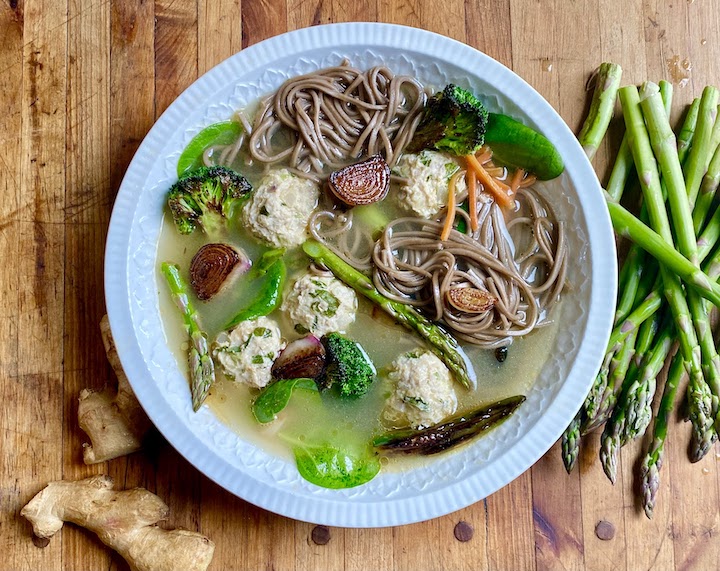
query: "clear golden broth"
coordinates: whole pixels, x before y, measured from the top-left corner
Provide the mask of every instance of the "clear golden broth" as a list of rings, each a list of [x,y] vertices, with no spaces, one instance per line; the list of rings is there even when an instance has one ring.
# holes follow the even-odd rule
[[[252,416],[251,405],[258,391],[243,384],[225,379],[221,371],[217,370],[217,381],[206,402],[217,416],[244,439],[273,454],[288,458],[292,457],[289,447],[277,434],[284,433],[311,439],[329,435],[347,445],[366,443],[383,430],[380,417],[384,402],[391,389],[382,372],[398,355],[424,345],[418,337],[395,323],[361,297],[357,319],[347,332],[348,336],[360,342],[372,359],[379,373],[372,390],[361,399],[344,401],[330,395],[319,396],[307,391],[296,391],[289,404],[276,421],[262,426]],[[459,411],[471,410],[483,404],[518,394],[525,394],[536,378],[550,351],[557,331],[557,325],[551,323],[514,342],[504,363],[498,363],[492,351],[465,347],[478,376],[477,390],[468,391],[457,385]],[[207,302],[192,299],[201,317],[202,324],[212,340],[239,308],[249,302],[258,291],[258,286],[245,275]],[[196,250],[209,240],[200,231],[188,236],[180,236],[175,229],[171,217],[166,213],[159,243],[158,262],[169,261],[177,263],[185,274]],[[187,375],[187,340],[180,315],[171,300],[158,268],[160,306],[168,345],[176,356],[179,368]],[[232,228],[229,242],[244,249],[251,259],[256,259],[263,249],[237,225]],[[286,290],[292,286],[293,276],[306,271],[308,260],[300,249],[285,254],[289,271]],[[403,455],[384,461],[386,468],[401,469],[422,460]],[[269,316],[277,319],[286,338],[291,341],[299,336],[279,310]],[[560,308],[556,307],[553,312],[558,315]]]

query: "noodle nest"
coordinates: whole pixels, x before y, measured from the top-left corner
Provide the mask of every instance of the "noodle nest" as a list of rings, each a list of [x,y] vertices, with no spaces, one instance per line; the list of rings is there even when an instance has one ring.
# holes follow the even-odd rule
[[[365,71],[358,70],[344,61],[339,65],[289,79],[274,93],[262,100],[252,128],[248,148],[252,160],[265,165],[283,162],[298,175],[317,180],[323,179],[328,169],[336,169],[366,156],[382,154],[387,162],[392,166],[410,141],[419,122],[426,102],[426,95],[420,83],[412,77],[394,74],[385,66],[377,66]]]
[[[413,218],[401,218],[390,223],[373,250],[373,277],[376,287],[387,297],[415,306],[435,321],[441,321],[461,340],[487,349],[509,345],[513,338],[527,334],[538,325],[558,298],[565,281],[567,255],[563,223],[557,222],[549,206],[537,192],[530,188],[520,188],[517,195],[519,209],[509,223],[505,223],[500,207],[494,203],[486,203],[480,210],[478,231],[463,233],[453,229],[445,243],[438,240],[443,223]],[[489,294],[494,300],[493,307],[487,311],[474,313],[459,310],[446,300],[450,289],[466,287],[475,288]],[[457,216],[466,217],[465,211],[457,209]]]

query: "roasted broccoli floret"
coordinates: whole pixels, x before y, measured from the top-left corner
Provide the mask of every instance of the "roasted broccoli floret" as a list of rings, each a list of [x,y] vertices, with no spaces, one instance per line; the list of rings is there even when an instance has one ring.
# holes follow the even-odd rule
[[[460,156],[474,153],[483,145],[488,117],[488,112],[480,101],[471,92],[450,84],[428,100],[422,119],[407,150],[413,153],[430,148]]]
[[[327,362],[325,371],[319,382],[320,389],[325,390],[333,386],[337,387],[341,396],[355,398],[364,395],[369,389],[375,377],[376,373],[374,366],[365,352],[358,343],[337,333],[328,333],[321,340],[326,350]]]
[[[181,234],[191,234],[198,225],[207,233],[212,233],[225,226],[234,203],[252,191],[250,183],[240,174],[226,167],[215,166],[213,167],[201,167],[180,178],[169,190],[167,199],[176,227]]]

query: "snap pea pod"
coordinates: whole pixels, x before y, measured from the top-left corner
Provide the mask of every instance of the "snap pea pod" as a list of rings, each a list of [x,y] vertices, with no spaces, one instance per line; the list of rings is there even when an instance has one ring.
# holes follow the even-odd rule
[[[525,400],[524,396],[518,395],[494,403],[467,414],[457,415],[442,423],[420,430],[409,429],[392,431],[375,438],[372,444],[380,450],[391,452],[418,453],[425,455],[434,454],[448,449],[468,439],[497,426],[514,412]]]
[[[226,327],[226,329],[231,329],[244,321],[266,316],[276,309],[281,303],[282,292],[286,277],[286,266],[282,258],[284,250],[270,250],[264,254],[254,270],[254,275],[258,277],[265,276],[265,282],[260,292],[250,304],[239,311]]]
[[[183,151],[178,161],[177,171],[179,178],[203,165],[203,153],[210,145],[228,145],[235,141],[240,135],[242,131],[242,127],[239,123],[232,121],[225,121],[210,125],[202,130],[194,137]]]

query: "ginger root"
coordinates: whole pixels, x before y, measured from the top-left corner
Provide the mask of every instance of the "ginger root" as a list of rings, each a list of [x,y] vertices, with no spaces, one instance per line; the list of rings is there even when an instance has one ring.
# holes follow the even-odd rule
[[[35,535],[41,538],[49,538],[62,528],[64,522],[71,522],[95,532],[104,543],[119,553],[129,564],[132,571],[205,571],[210,564],[214,551],[214,543],[201,534],[180,529],[166,530],[154,525],[168,517],[169,508],[159,497],[144,489],[139,488],[123,491],[114,491],[112,477],[100,475],[77,481],[65,481],[51,482],[22,509],[21,514],[31,522]]]
[[[85,464],[95,464],[135,452],[141,448],[145,436],[152,425],[134,394],[120,362],[112,336],[107,315],[101,319],[100,329],[108,360],[117,376],[118,384],[117,390],[109,386],[101,391],[82,390],[79,397],[78,418],[80,427],[88,436],[91,442],[83,444],[83,455]]]

